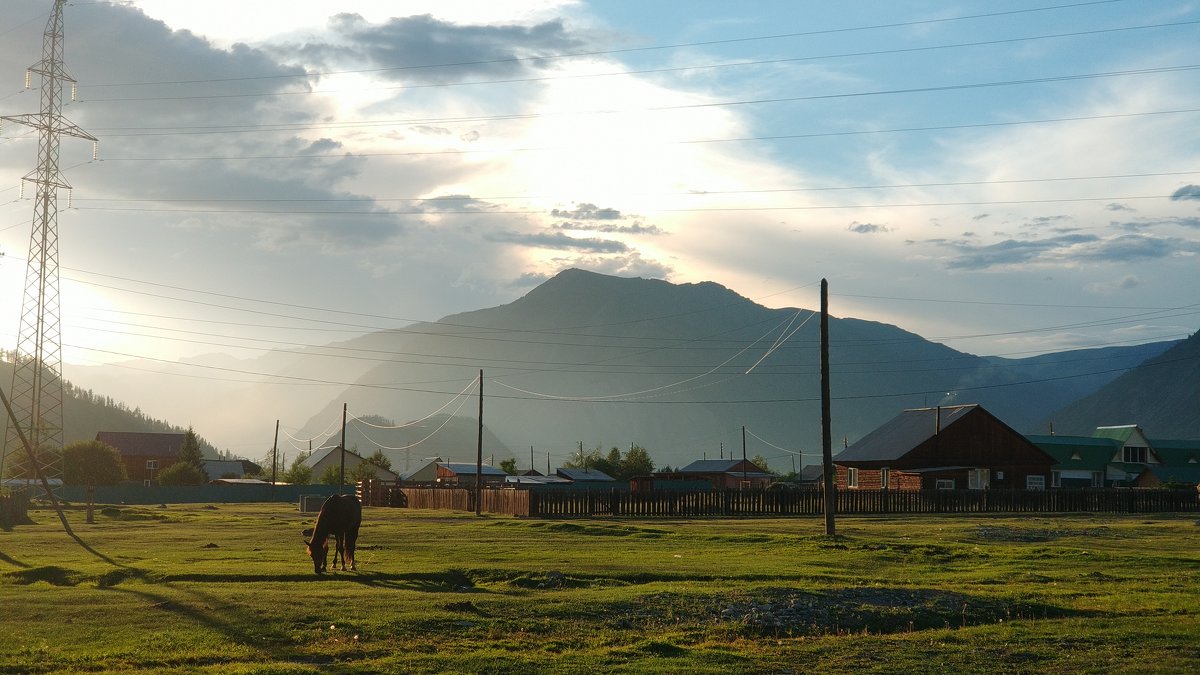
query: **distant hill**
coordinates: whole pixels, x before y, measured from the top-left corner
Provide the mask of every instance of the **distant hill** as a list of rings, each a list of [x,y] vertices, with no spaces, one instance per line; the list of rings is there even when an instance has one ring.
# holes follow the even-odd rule
[[[146,415],[138,408],[131,409],[123,403],[101,394],[74,386],[69,382],[64,381],[64,420],[63,439],[64,445],[79,440],[93,440],[99,431],[156,432],[182,433],[187,429]],[[13,374],[12,363],[0,360],[0,386],[4,386],[7,395]],[[200,441],[202,452],[209,457],[218,457],[218,450],[200,436],[200,430],[196,430]],[[4,433],[6,438],[8,424],[7,413],[0,407],[0,433]]]
[[[1186,340],[1118,377],[1090,395],[1057,411],[1052,418],[1057,434],[1089,434],[1098,426],[1139,424],[1149,437],[1163,439],[1200,439],[1200,333],[1196,333]]]
[[[376,365],[319,411],[305,427],[317,434],[340,414],[341,404],[401,421],[438,411],[485,369],[485,423],[501,444],[521,457],[527,447],[565,459],[582,443],[587,448],[627,447],[633,442],[647,448],[660,466],[741,451],[742,424],[748,429],[747,453],[771,458],[772,468],[791,469],[789,450],[801,450],[795,466],[816,462],[820,452],[818,322],[811,310],[767,309],[713,282],[677,285],[658,280],[615,277],[568,269],[508,305],[449,316],[436,323],[416,324],[400,331],[373,334],[371,342],[394,356]],[[965,354],[888,324],[836,316],[830,320],[834,438],[853,442],[904,408],[966,402],[980,403],[1018,430],[1036,431],[1050,411],[1102,385],[1164,346],[1074,351],[1060,358],[996,359]],[[474,443],[464,439],[452,454],[474,453]],[[797,332],[773,351],[774,341],[802,324]],[[473,418],[475,409],[467,406],[460,415]]]

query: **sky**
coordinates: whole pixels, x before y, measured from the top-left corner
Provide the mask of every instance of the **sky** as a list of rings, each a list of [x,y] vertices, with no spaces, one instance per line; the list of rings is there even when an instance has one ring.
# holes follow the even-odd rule
[[[79,86],[62,114],[100,142],[63,138],[59,165],[73,190],[59,194],[64,368],[144,357],[176,362],[215,352],[246,360],[271,347],[321,343],[512,301],[566,268],[690,283],[712,280],[768,307],[818,307],[817,280],[829,279],[831,314],[888,322],[968,353],[1010,356],[1187,337],[1200,323],[1200,5],[1192,0],[942,2],[914,0],[716,2],[344,0],[335,4],[313,0],[76,1],[65,7],[65,62]],[[0,136],[0,342],[15,345],[33,204],[20,179],[37,163],[37,140],[29,129],[4,123]],[[38,60],[51,0],[7,0],[0,22],[0,115],[38,112],[38,82],[24,91],[25,69]]]

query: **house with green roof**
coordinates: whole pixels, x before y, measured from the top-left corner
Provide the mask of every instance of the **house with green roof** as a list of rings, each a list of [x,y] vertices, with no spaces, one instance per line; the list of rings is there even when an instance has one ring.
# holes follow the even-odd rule
[[[1090,487],[1123,486],[1149,487],[1200,483],[1200,441],[1151,440],[1137,424],[1097,427],[1091,437],[1080,436],[1032,435],[1028,439],[1057,460],[1052,472],[1052,486],[1057,487]]]
[[[1027,437],[1031,442],[1056,460],[1051,471],[1051,486],[1068,488],[1103,487],[1113,484],[1109,475],[1109,466],[1120,451],[1121,442],[1113,439],[1078,436],[1032,435]],[[1125,475],[1123,471],[1120,478],[1124,481]]]

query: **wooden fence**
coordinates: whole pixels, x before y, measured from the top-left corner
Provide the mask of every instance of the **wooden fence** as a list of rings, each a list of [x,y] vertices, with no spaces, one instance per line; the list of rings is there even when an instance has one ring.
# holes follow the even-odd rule
[[[601,516],[647,518],[814,516],[824,514],[824,494],[818,490],[633,491],[621,490],[532,490],[484,488],[481,511],[489,513],[552,518]],[[1058,489],[1039,491],[1011,490],[838,490],[836,510],[837,514],[987,513],[1057,513],[1074,512],[1119,513],[1200,512],[1200,502],[1196,489]],[[372,481],[360,484],[360,495],[365,505],[474,511],[473,490],[460,488],[421,488]]]

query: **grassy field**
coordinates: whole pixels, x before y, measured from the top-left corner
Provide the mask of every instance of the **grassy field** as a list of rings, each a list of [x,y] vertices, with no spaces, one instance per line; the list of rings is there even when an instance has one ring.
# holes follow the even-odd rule
[[[68,514],[79,540],[68,537],[52,511],[32,511],[33,523],[0,533],[0,672],[208,672],[218,673],[442,672],[1200,672],[1200,525],[1195,516],[842,517],[836,539],[823,536],[823,521],[815,518],[718,521],[543,521],[395,509],[366,509],[356,571],[315,576],[299,532],[313,519],[284,504],[107,507],[88,525],[81,510]]]

